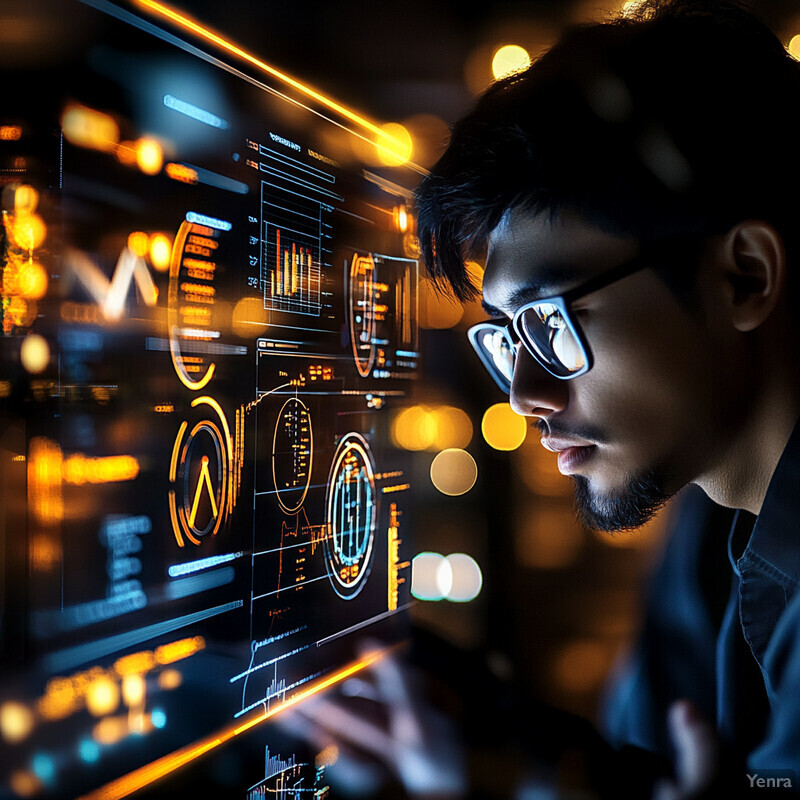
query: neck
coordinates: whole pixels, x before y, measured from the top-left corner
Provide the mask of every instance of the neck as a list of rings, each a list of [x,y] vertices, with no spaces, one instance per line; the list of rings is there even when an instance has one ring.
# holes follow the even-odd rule
[[[740,427],[741,434],[734,439],[718,461],[718,465],[701,476],[695,481],[712,500],[723,506],[743,509],[757,515],[761,510],[770,481],[789,438],[800,417],[800,388],[792,383],[762,394],[759,402],[754,405],[750,414]]]

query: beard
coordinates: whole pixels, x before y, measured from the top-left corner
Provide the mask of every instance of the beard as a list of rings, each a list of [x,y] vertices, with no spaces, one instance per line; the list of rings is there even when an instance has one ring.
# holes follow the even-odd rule
[[[571,476],[574,483],[576,513],[583,524],[590,529],[609,532],[615,532],[636,529],[648,522],[667,502],[673,494],[665,489],[666,476],[658,470],[652,470],[640,476],[629,478],[621,489],[613,493],[603,495],[592,491],[588,478],[578,475]]]

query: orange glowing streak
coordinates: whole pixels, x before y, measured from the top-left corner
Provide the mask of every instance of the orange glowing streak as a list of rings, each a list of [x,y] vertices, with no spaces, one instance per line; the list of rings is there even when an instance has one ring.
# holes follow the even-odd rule
[[[78,799],[79,800],[117,800],[126,797],[172,772],[288,708],[308,698],[325,690],[369,666],[386,655],[389,649],[375,651],[301,690],[274,708],[253,713],[242,722],[225,728],[219,732],[167,755],[133,771]]]
[[[351,121],[367,129],[388,142],[386,146],[376,140],[376,145],[392,153],[397,153],[397,149],[392,149],[391,145],[402,150],[407,146],[381,128],[350,109],[345,107],[310,87],[273,67],[174,9],[155,0],[136,0],[139,5],[163,16],[255,66],[259,69],[277,78]]]

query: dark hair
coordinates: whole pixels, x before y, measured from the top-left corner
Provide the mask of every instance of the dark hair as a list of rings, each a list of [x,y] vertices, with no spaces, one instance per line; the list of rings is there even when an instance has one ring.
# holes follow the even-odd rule
[[[482,95],[471,112],[453,126],[450,144],[417,189],[418,229],[422,253],[432,277],[465,301],[476,295],[464,263],[481,252],[491,232],[508,210],[517,208],[554,215],[568,208],[610,233],[648,240],[687,235],[722,232],[746,217],[771,221],[787,241],[800,220],[797,181],[800,176],[800,67],[770,28],[741,4],[719,0],[646,0],[636,11],[605,22],[574,26],[530,68],[493,83]]]

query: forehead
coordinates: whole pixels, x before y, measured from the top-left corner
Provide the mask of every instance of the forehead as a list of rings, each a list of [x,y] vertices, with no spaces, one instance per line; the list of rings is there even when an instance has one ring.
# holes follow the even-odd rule
[[[514,306],[535,298],[555,295],[636,254],[637,244],[635,239],[614,236],[587,222],[575,214],[567,213],[554,217],[544,214],[532,214],[514,209],[506,215],[489,237],[483,285],[484,304],[507,314],[514,313]]]

